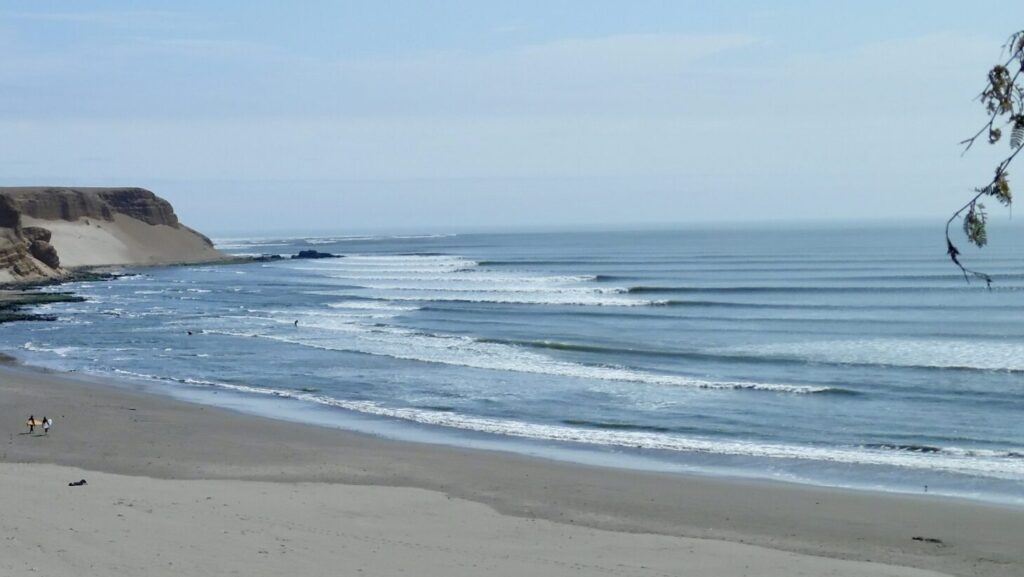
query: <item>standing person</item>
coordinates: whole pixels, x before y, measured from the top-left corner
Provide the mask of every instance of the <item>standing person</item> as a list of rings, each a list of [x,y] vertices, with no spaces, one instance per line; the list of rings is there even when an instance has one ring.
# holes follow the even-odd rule
[[[29,433],[30,433],[34,432],[35,422],[34,415],[30,415],[29,420],[28,418],[27,424],[29,428]]]
[[[44,416],[42,421],[42,425],[44,432],[44,434],[48,434],[48,432],[52,424],[52,420]]]

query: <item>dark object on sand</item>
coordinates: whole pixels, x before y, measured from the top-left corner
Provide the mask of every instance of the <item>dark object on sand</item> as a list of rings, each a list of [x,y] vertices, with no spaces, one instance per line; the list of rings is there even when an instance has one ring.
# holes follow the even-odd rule
[[[291,257],[293,259],[310,259],[333,258],[340,258],[340,256],[329,253],[320,252],[315,250],[301,250],[298,254]]]
[[[85,479],[81,479],[81,480],[69,483],[68,486],[72,486],[74,487],[87,485],[87,481]]]
[[[912,540],[920,542],[935,544],[944,545],[944,543],[941,539],[916,536],[912,538]]]

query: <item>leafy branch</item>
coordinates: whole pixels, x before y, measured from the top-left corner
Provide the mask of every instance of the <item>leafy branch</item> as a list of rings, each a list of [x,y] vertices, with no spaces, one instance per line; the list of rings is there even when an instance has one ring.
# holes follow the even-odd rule
[[[1005,62],[996,65],[988,72],[988,84],[977,98],[985,107],[988,119],[974,135],[960,143],[964,148],[964,154],[984,135],[990,145],[1002,140],[1004,127],[1010,130],[1009,142],[1011,153],[997,165],[993,179],[985,185],[975,189],[975,195],[949,218],[946,224],[947,255],[962,272],[967,283],[973,277],[984,280],[990,288],[992,279],[988,274],[968,268],[961,263],[959,250],[952,241],[950,235],[950,226],[958,218],[963,218],[963,229],[969,243],[982,247],[987,244],[987,214],[982,199],[987,196],[993,197],[1006,207],[1012,205],[1012,195],[1008,180],[1008,168],[1024,146],[1024,46],[1024,29],[1010,36],[1002,51],[1007,55]]]

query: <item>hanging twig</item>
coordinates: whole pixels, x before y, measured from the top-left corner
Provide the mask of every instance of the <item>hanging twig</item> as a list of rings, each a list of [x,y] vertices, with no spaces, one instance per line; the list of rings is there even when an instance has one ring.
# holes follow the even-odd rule
[[[1024,146],[1024,82],[1021,77],[1024,72],[1024,30],[1012,34],[1003,49],[1009,55],[1004,63],[993,67],[988,74],[988,84],[978,97],[985,107],[989,118],[974,135],[960,143],[964,148],[962,154],[966,153],[983,134],[987,134],[988,143],[995,144],[1002,138],[1002,130],[997,124],[1010,127],[1011,133],[1009,141],[1011,149],[1010,155],[997,165],[993,179],[988,184],[975,190],[976,194],[950,217],[945,228],[947,255],[963,274],[968,283],[972,277],[983,279],[991,289],[992,278],[987,274],[964,266],[960,259],[961,252],[952,241],[950,234],[950,225],[958,218],[964,218],[964,230],[969,242],[979,247],[987,244],[987,218],[984,205],[979,201],[985,196],[992,196],[1005,206],[1010,206],[1012,202],[1007,169]],[[1010,70],[1015,67],[1016,71],[1011,74]]]

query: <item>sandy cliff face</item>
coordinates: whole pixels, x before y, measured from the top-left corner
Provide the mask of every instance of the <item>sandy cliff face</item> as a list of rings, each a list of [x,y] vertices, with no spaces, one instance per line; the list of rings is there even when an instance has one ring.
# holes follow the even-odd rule
[[[180,223],[170,203],[147,190],[139,188],[0,187],[0,281],[34,280],[66,276],[68,268],[105,265],[148,265],[213,261],[225,256],[214,249],[209,239]]]

